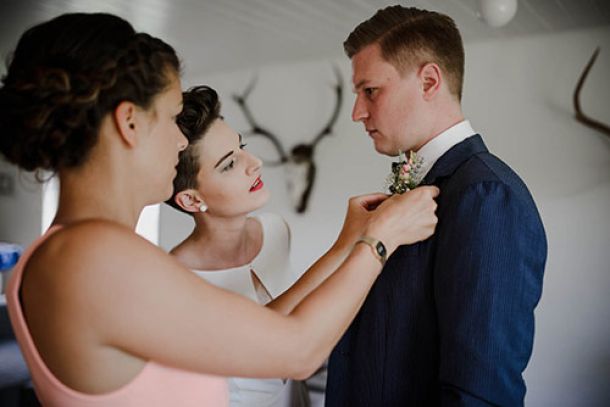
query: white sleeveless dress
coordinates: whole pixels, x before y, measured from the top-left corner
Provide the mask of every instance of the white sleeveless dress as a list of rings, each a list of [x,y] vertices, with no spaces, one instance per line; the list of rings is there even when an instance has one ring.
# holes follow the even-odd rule
[[[294,283],[300,277],[292,272],[289,259],[290,249],[290,233],[287,223],[277,214],[265,213],[253,217],[261,223],[263,234],[263,240],[261,249],[257,256],[249,263],[238,267],[222,270],[192,270],[199,276],[213,284],[244,296],[263,305],[277,297]],[[231,407],[286,407],[290,405],[290,390],[289,381],[280,378],[275,379],[229,378],[230,403]],[[254,283],[255,277],[259,280],[262,286],[257,290]]]

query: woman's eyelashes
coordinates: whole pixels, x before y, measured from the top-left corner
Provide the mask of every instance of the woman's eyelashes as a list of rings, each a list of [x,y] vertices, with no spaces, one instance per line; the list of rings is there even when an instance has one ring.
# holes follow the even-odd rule
[[[230,170],[234,168],[237,162],[237,158],[233,158],[240,152],[234,152],[230,161],[221,168],[221,172],[225,172]],[[241,137],[239,147],[240,150],[244,150],[247,145],[247,143],[245,143],[241,142]]]
[[[236,164],[236,160],[235,158],[231,158],[229,162],[222,167],[221,172],[225,172],[230,170],[234,168]]]

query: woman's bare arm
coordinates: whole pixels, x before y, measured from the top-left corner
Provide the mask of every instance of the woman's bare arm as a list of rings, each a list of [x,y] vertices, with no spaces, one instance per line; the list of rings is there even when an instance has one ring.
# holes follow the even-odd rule
[[[286,291],[266,306],[280,313],[287,315],[310,293],[314,290],[335,271],[347,257],[356,241],[362,235],[371,215],[371,211],[389,196],[383,194],[371,194],[351,198],[348,203],[348,209],[342,230],[333,246],[321,257]]]
[[[67,228],[58,234],[31,265],[35,272],[47,269],[54,270],[45,290],[57,296],[47,299],[54,304],[51,313],[57,312],[61,321],[53,320],[63,328],[55,331],[60,336],[66,331],[66,338],[57,338],[59,343],[72,342],[77,347],[83,342],[102,347],[110,347],[140,358],[195,371],[228,376],[277,377],[303,378],[309,376],[327,356],[354,317],[382,267],[367,245],[357,245],[340,267],[302,301],[286,316],[260,306],[249,300],[206,283],[157,247],[122,227],[95,220]],[[406,242],[405,238],[420,240],[432,234],[436,221],[432,198],[436,193],[432,189],[426,193],[388,200],[381,205],[386,207],[367,228],[366,232],[384,239],[390,253],[400,244]]]

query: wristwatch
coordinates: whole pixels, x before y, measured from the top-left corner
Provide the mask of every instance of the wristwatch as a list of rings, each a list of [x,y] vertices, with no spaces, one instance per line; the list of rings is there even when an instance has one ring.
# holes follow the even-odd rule
[[[372,248],[375,255],[381,263],[383,265],[385,265],[387,258],[387,251],[385,245],[379,240],[369,236],[363,236],[358,240],[357,240],[356,244],[360,243],[364,243],[368,245]]]

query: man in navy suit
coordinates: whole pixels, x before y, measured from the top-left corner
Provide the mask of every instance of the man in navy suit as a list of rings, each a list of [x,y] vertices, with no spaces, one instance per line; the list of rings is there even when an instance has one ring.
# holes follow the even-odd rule
[[[389,259],[356,318],[331,355],[325,404],[330,407],[419,406],[514,406],[523,404],[526,388],[522,375],[531,355],[534,335],[534,310],[540,298],[547,248],[544,230],[534,202],[524,183],[509,167],[488,151],[482,139],[464,118],[461,108],[464,56],[461,36],[452,19],[439,13],[394,5],[382,10],[356,28],[343,45],[351,60],[356,97],[352,114],[353,120],[362,122],[378,153],[395,156],[400,152],[415,151],[424,161],[419,175],[425,183],[440,186],[437,214],[439,221],[435,235],[428,240],[399,248]]]

